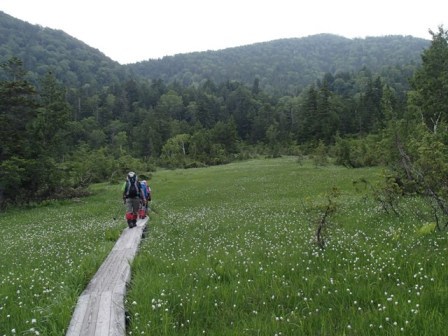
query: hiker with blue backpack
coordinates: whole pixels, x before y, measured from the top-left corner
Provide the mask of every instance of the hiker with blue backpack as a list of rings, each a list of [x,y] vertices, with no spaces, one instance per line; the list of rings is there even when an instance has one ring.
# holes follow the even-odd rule
[[[126,218],[129,228],[132,228],[136,226],[137,219],[139,215],[139,211],[141,204],[144,200],[144,194],[141,188],[140,182],[138,180],[136,173],[131,171],[128,174],[125,182],[123,186],[123,200],[126,207]]]
[[[139,215],[140,218],[144,218],[148,215],[149,211],[149,203],[151,200],[151,189],[148,184],[146,180],[142,180],[140,183],[141,188],[143,195],[140,208]]]

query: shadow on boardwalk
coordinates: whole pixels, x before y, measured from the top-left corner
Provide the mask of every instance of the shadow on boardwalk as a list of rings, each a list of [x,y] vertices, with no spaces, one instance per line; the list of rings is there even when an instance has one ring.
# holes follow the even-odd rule
[[[138,249],[148,218],[143,219],[138,219],[137,226],[131,229],[125,229],[112,250],[84,291],[79,298],[67,332],[65,336],[124,336],[126,332],[125,320],[124,299],[126,291],[126,286],[130,280],[130,264],[134,257]]]

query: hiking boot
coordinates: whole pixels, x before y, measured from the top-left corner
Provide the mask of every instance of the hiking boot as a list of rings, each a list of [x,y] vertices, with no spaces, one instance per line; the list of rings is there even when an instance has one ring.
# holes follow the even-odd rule
[[[133,228],[133,221],[132,220],[128,220],[127,223],[129,228]]]
[[[136,222],[138,221],[134,219],[132,222],[132,227],[136,227],[137,226]]]

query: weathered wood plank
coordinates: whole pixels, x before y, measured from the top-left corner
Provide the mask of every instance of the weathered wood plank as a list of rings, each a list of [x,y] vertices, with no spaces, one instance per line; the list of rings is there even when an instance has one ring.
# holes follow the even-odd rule
[[[96,328],[98,321],[97,316],[98,318],[99,306],[99,299],[98,295],[94,294],[90,294],[92,295],[89,295],[88,306],[86,311],[86,315],[84,317],[82,326],[81,331],[81,335],[86,336],[91,336],[95,335]]]
[[[79,299],[78,300],[76,308],[71,320],[70,326],[67,335],[81,335],[81,331],[83,323],[84,318],[87,314],[88,304],[90,297],[89,295],[81,295]]]
[[[112,300],[113,294],[110,292],[102,292],[100,295],[96,329],[94,335],[103,336],[108,336],[111,329],[113,315],[112,317]]]
[[[126,286],[130,279],[130,264],[136,254],[148,217],[144,219],[140,219],[137,223],[137,227],[130,229],[126,228],[118,240],[110,253],[79,298],[66,334],[66,336],[125,336],[125,322],[124,299],[126,291]]]

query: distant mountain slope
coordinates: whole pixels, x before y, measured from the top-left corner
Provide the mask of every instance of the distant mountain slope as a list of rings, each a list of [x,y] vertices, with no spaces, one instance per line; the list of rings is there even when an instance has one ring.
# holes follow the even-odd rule
[[[419,64],[422,51],[430,45],[430,41],[409,36],[398,36],[370,37],[363,39],[351,39],[329,34],[320,34],[302,38],[283,39],[216,51],[199,52],[169,56],[156,60],[150,60],[128,65],[130,69],[137,74],[150,79],[159,78],[169,83],[176,81],[183,84],[199,83],[207,78],[217,82],[235,80],[252,84],[255,78],[259,78],[261,87],[270,91],[294,91],[303,88],[321,77],[326,73],[349,72],[358,71],[364,67],[375,73],[380,73],[391,67],[414,67]]]
[[[420,63],[422,51],[430,45],[430,41],[409,36],[397,36],[371,37],[363,39],[351,39],[329,34],[322,34],[301,38],[282,39],[216,51],[196,52],[168,56],[161,59],[144,61],[123,66],[112,60],[99,51],[61,31],[30,24],[12,17],[0,11],[0,62],[4,62],[12,56],[16,56],[22,60],[32,79],[36,79],[50,71],[68,87],[83,87],[96,88],[110,85],[128,79],[130,74],[150,80],[161,79],[167,84],[177,82],[184,85],[199,84],[209,80],[220,83],[230,80],[235,80],[251,85],[257,77],[260,88],[269,93],[295,93],[319,79],[326,73],[357,72],[366,67],[369,71],[380,74],[405,89],[407,78]]]
[[[30,71],[32,77],[39,77],[50,71],[63,83],[71,87],[80,87],[87,84],[91,86],[101,86],[106,85],[112,81],[123,80],[125,76],[125,69],[118,63],[112,60],[99,51],[61,31],[30,24],[12,17],[0,11],[0,62],[4,62],[14,55],[23,61],[26,70]]]

